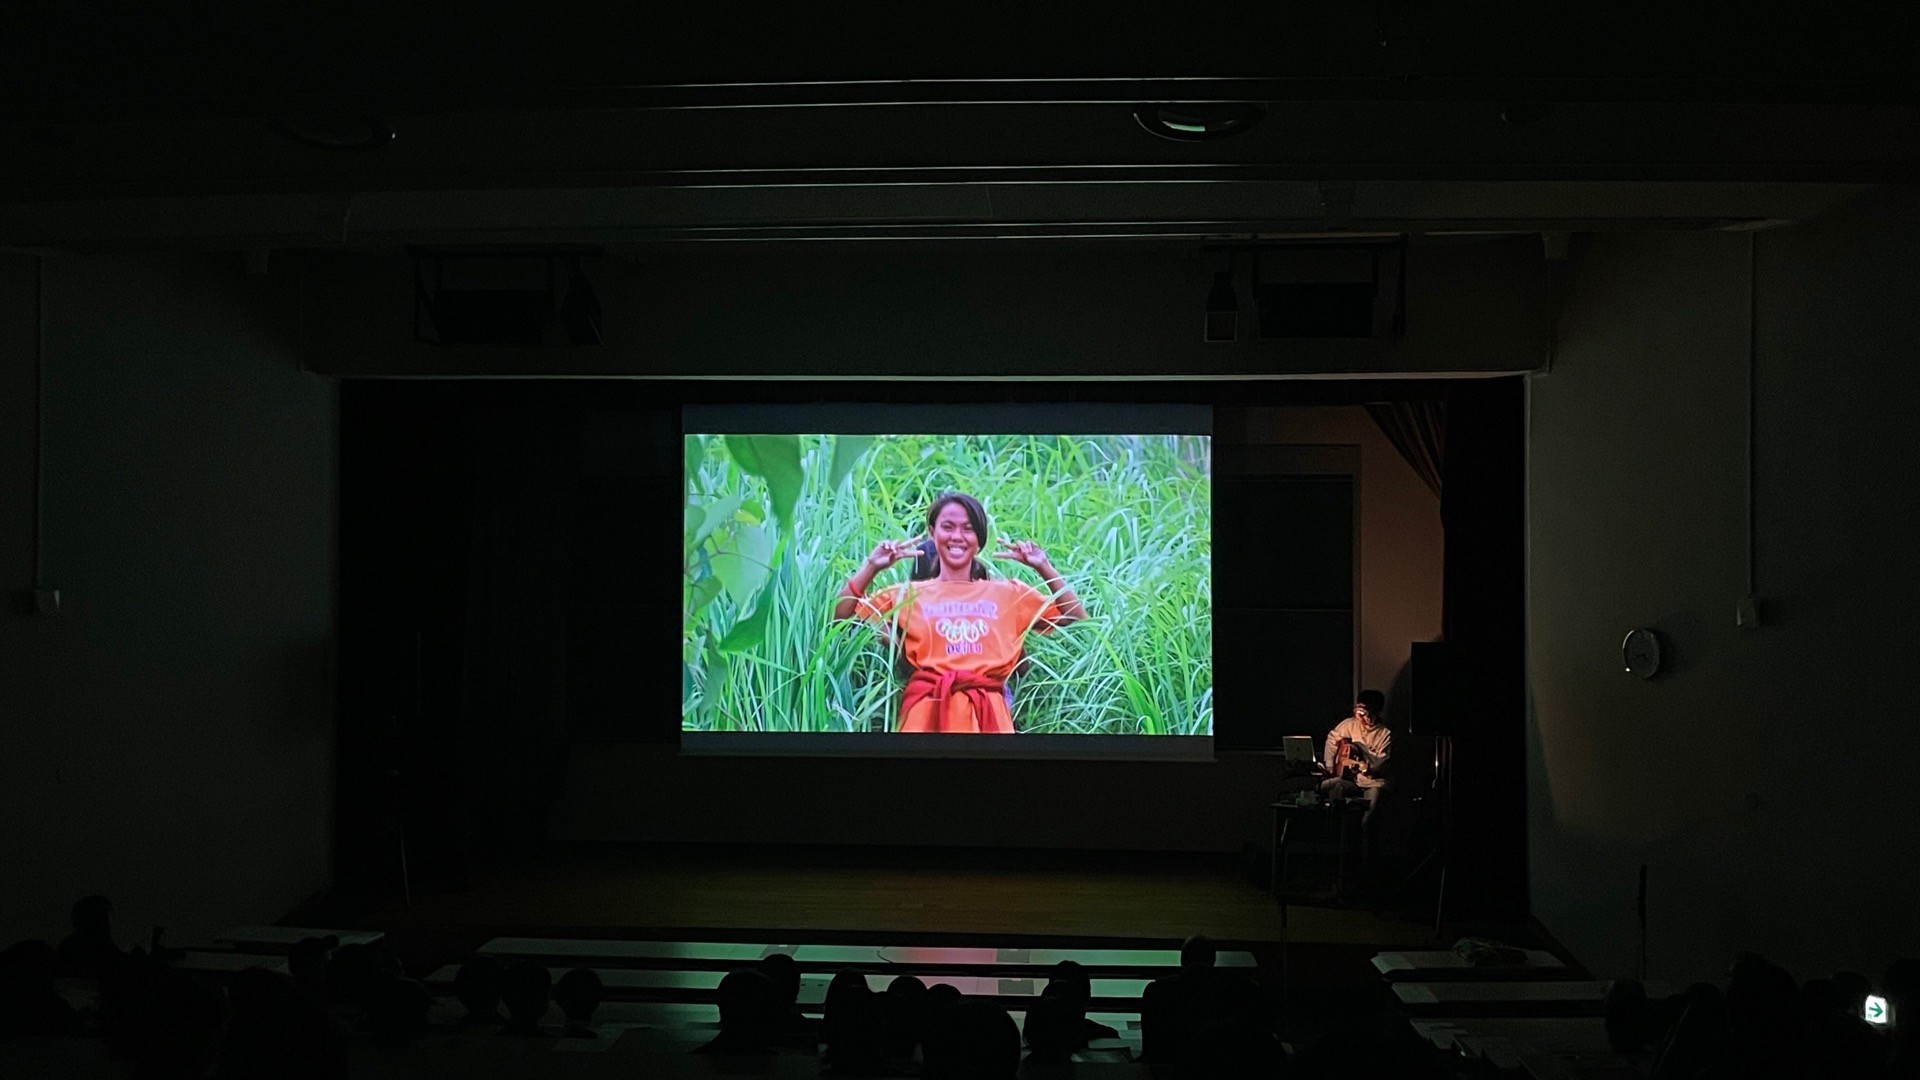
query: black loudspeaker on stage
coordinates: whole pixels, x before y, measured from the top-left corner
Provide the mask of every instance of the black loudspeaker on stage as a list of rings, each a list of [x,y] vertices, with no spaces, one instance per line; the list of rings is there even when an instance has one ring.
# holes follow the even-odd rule
[[[1457,657],[1454,648],[1445,642],[1417,642],[1412,645],[1409,669],[1409,686],[1410,706],[1408,713],[1409,732],[1425,736],[1453,736],[1459,733],[1461,691]]]

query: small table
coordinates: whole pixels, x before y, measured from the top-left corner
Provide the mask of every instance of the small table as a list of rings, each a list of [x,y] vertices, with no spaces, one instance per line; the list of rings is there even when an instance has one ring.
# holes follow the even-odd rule
[[[1346,863],[1349,834],[1349,823],[1356,815],[1365,813],[1367,805],[1364,798],[1329,800],[1316,798],[1313,802],[1275,801],[1270,804],[1273,820],[1273,847],[1270,859],[1269,892],[1278,896],[1287,876],[1288,847],[1292,824],[1296,818],[1309,817],[1323,820],[1330,815],[1338,819],[1339,826],[1338,864],[1333,895],[1337,900],[1341,895],[1346,877]]]

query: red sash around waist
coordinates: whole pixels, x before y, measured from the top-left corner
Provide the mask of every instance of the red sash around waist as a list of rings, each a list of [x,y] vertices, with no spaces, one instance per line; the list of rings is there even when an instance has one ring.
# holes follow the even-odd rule
[[[972,708],[976,723],[984,725],[998,715],[994,702],[1004,706],[1004,685],[1002,681],[969,672],[952,670],[941,672],[922,668],[914,670],[905,687],[901,711],[903,717],[918,704],[929,699],[933,701],[935,731],[948,731],[948,707],[956,697],[964,697]]]

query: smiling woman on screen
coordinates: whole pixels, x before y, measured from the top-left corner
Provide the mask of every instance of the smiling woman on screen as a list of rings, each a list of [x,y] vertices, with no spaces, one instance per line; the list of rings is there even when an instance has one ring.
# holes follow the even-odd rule
[[[881,541],[842,590],[833,610],[835,619],[890,620],[913,671],[904,690],[898,731],[914,733],[1013,733],[1013,727],[1004,683],[1023,657],[1025,634],[1030,630],[1046,632],[1087,616],[1083,605],[1039,547],[1031,541],[1000,540],[993,557],[1020,563],[1038,572],[1046,592],[1015,579],[991,577],[979,555],[989,536],[987,515],[981,503],[969,495],[949,491],[934,499],[927,513],[927,540]],[[911,580],[865,595],[874,577],[897,562],[920,558]]]

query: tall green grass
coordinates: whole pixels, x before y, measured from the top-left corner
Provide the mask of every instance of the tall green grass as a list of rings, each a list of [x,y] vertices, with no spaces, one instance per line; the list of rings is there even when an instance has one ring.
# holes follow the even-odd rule
[[[686,439],[683,727],[703,731],[886,731],[895,726],[902,680],[892,652],[866,623],[831,621],[831,607],[842,586],[879,540],[921,536],[927,503],[942,490],[967,491],[986,504],[993,537],[1036,541],[1084,602],[1090,617],[1052,634],[1028,634],[1026,669],[1015,684],[1014,721],[1023,733],[1207,734],[1213,725],[1209,439],[1193,436],[690,436]],[[993,573],[1039,583],[1031,570],[993,559]],[[906,577],[908,562],[876,578],[874,590]]]

